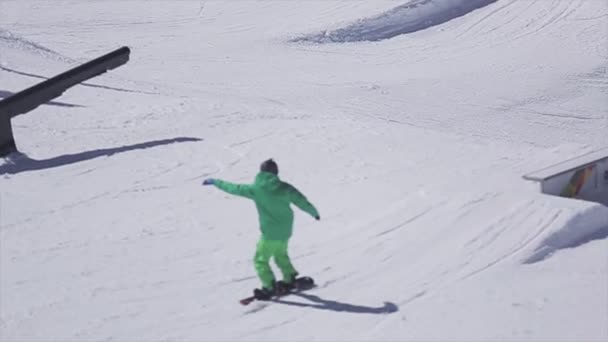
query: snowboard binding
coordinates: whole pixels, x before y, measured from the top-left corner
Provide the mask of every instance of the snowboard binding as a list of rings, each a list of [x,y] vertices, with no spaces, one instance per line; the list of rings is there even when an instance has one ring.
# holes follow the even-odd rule
[[[282,281],[276,282],[274,288],[271,290],[265,288],[259,289],[254,289],[252,297],[245,298],[240,301],[241,304],[246,305],[250,303],[255,300],[268,301],[274,298],[278,298],[292,293],[309,289],[315,287],[314,279],[310,277],[303,277],[295,278],[293,282],[289,283]]]

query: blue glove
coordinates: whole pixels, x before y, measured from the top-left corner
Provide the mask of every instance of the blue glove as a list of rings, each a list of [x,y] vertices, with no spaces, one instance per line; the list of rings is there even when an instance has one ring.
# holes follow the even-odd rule
[[[210,179],[205,179],[202,184],[205,185],[213,185],[215,183],[215,179],[209,178]]]

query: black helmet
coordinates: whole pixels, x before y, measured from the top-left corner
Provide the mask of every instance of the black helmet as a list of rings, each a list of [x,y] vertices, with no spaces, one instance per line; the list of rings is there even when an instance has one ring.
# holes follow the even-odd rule
[[[271,158],[263,162],[260,167],[260,171],[272,173],[276,175],[278,175],[278,167],[275,161]]]

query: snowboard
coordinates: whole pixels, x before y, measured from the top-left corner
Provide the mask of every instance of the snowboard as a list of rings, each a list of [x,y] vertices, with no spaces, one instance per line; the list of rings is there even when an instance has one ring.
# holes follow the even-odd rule
[[[295,279],[295,284],[294,288],[285,292],[281,293],[277,293],[273,295],[270,299],[266,300],[260,300],[265,302],[270,301],[295,293],[308,290],[316,287],[313,278],[309,277],[300,277]],[[254,301],[258,300],[255,296],[251,296],[246,298],[241,299],[240,302],[243,305],[247,305]]]

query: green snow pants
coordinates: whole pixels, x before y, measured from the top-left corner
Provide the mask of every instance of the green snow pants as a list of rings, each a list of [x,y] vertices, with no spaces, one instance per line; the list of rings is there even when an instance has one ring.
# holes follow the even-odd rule
[[[284,281],[289,281],[296,273],[287,252],[288,245],[288,241],[277,241],[260,239],[257,245],[254,261],[255,268],[264,288],[272,289],[274,285],[275,277],[269,263],[271,258],[275,257],[275,262],[281,271]]]

